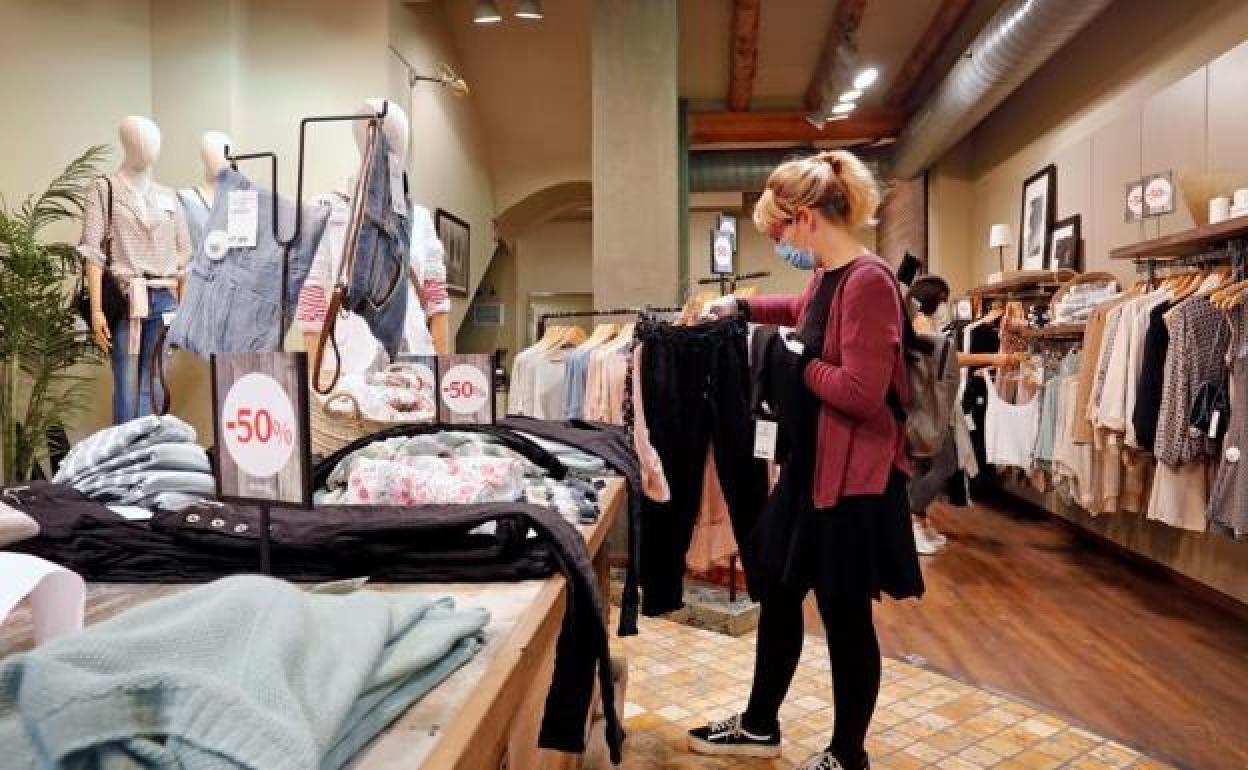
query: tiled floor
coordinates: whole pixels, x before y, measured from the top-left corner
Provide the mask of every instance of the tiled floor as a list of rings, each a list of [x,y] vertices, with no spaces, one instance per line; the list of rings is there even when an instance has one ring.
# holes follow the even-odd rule
[[[725,718],[744,706],[753,667],[753,637],[734,638],[657,619],[642,619],[641,635],[616,641],[614,647],[629,659],[629,682],[625,714],[628,733],[623,767],[627,770],[780,770],[790,768],[827,744],[833,723],[827,654],[822,638],[808,636],[800,667],[781,715],[786,741],[783,761],[709,759],[692,755],[685,749],[684,731],[709,719]],[[1051,768],[1160,770],[1169,767],[1027,705],[894,660],[885,660],[882,692],[868,744],[875,770],[933,767],[954,770],[985,768],[1047,770]]]

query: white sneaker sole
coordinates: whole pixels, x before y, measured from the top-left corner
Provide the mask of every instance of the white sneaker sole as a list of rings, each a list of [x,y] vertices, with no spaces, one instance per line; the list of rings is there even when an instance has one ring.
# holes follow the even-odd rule
[[[696,754],[707,756],[735,756],[766,759],[773,759],[778,758],[782,755],[781,745],[729,745],[712,743],[691,735],[687,736],[689,749]]]

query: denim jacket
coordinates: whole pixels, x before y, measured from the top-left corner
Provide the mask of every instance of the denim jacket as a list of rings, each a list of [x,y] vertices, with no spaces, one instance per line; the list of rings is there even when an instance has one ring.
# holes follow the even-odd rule
[[[409,258],[411,223],[405,189],[391,189],[389,169],[390,148],[383,132],[377,131],[365,182],[363,218],[355,245],[355,258],[348,281],[346,307],[363,318],[391,358],[396,357],[402,341],[408,302],[407,273]],[[392,205],[392,196],[404,196],[399,206]]]
[[[240,173],[227,167],[217,175],[215,200],[204,226],[204,239],[197,244],[186,279],[184,298],[169,332],[169,343],[204,357],[216,353],[281,351],[286,329],[279,330],[283,246],[277,243],[272,228],[273,192],[258,187]],[[287,327],[294,317],[298,296],[326,226],[328,207],[305,207],[299,239],[290,246],[288,279],[285,288],[287,303]],[[234,191],[255,189],[258,193],[258,227],[255,247],[224,248],[229,194]],[[293,227],[294,207],[287,199],[278,199],[281,234],[288,234]]]

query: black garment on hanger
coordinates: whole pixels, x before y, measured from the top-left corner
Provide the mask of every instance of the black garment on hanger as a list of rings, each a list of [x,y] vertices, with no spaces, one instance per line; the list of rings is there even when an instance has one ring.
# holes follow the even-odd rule
[[[1169,346],[1169,332],[1164,319],[1164,314],[1174,307],[1175,303],[1167,301],[1162,303],[1152,310],[1142,350],[1141,368],[1136,390],[1136,402],[1131,417],[1138,445],[1149,452],[1153,452],[1160,413],[1164,384],[1164,369]]]
[[[975,375],[982,367],[968,368],[962,402],[962,413],[970,416],[973,424],[970,434],[980,472],[970,484],[973,491],[978,491],[995,486],[996,474],[995,467],[988,463],[986,453],[985,426],[988,397],[988,384],[984,378]],[[989,354],[1000,352],[1000,330],[995,323],[978,325],[971,330],[969,349],[964,352]]]
[[[687,554],[700,508],[702,484],[708,447],[713,447],[715,462],[751,595],[755,595],[751,553],[746,546],[765,500],[767,485],[766,462],[753,457],[754,427],[750,412],[750,379],[747,351],[747,325],[743,319],[722,320],[691,326],[680,326],[644,319],[637,324],[637,336],[643,345],[640,372],[646,419],[652,444],[661,459],[671,493],[670,502],[658,503],[647,498],[642,505],[642,542],[640,572],[643,615],[661,615],[683,607],[683,582]]]

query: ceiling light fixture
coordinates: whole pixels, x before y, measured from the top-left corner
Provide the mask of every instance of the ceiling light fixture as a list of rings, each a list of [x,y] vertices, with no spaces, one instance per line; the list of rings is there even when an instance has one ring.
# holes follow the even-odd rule
[[[852,89],[841,94],[838,101],[841,102],[855,102],[863,95],[863,91],[858,89]]]
[[[856,106],[854,102],[841,102],[831,108],[831,112],[835,115],[847,115],[854,110]]]
[[[474,23],[481,24],[492,24],[501,22],[502,16],[494,0],[478,0],[475,10],[473,19]]]
[[[519,0],[515,8],[514,16],[521,19],[538,20],[544,19],[544,15],[541,3],[541,0]]]
[[[860,71],[853,81],[853,88],[860,91],[869,88],[875,82],[878,77],[879,71],[875,68],[871,67]]]

